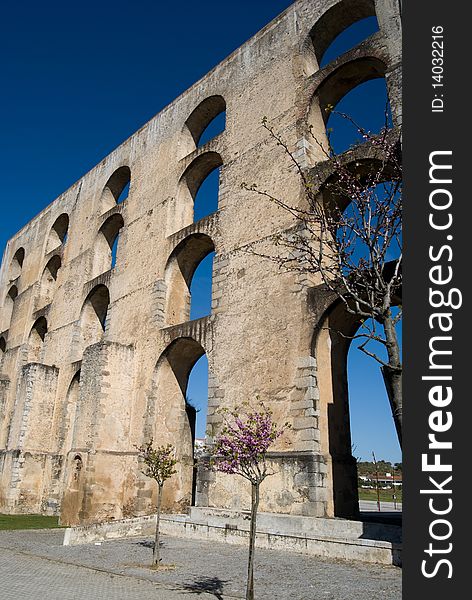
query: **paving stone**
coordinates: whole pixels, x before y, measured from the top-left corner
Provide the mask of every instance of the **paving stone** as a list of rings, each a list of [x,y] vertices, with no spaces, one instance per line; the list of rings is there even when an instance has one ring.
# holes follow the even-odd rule
[[[92,598],[134,600],[173,600],[194,595],[204,599],[244,598],[247,549],[241,546],[166,536],[162,536],[161,562],[175,567],[170,570],[156,573],[147,566],[152,558],[152,541],[148,538],[134,538],[104,542],[100,545],[62,546],[63,530],[35,531],[0,531],[0,597],[9,599],[88,600]],[[257,600],[379,600],[401,600],[401,568],[333,560],[299,554],[257,549],[255,583]]]

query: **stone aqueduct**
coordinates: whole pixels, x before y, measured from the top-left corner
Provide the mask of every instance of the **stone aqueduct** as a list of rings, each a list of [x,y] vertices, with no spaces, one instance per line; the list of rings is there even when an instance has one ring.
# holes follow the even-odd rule
[[[200,466],[194,475],[191,416],[184,400],[189,374],[196,361],[206,352],[209,365],[208,435],[220,424],[217,407],[234,405],[259,395],[273,410],[277,419],[294,425],[269,456],[276,473],[262,491],[261,510],[311,516],[353,516],[357,509],[356,473],[351,451],[346,373],[347,343],[321,325],[351,327],[342,308],[301,275],[281,272],[275,264],[245,251],[248,245],[291,227],[290,215],[241,188],[241,182],[257,182],[294,203],[301,199],[300,182],[284,155],[260,125],[264,115],[290,144],[303,167],[323,171],[322,157],[308,134],[310,125],[318,137],[325,136],[326,105],[335,105],[349,90],[374,77],[385,77],[395,125],[399,125],[401,62],[400,9],[397,0],[299,0],[150,121],[38,215],[9,241],[2,262],[0,285],[0,511],[60,514],[63,523],[90,522],[152,512],[153,485],[139,472],[135,447],[151,436],[160,443],[174,443],[180,463],[165,492],[166,509],[180,512],[191,504],[238,509],[245,506],[249,497],[239,479],[212,473]],[[189,321],[189,285],[198,263],[214,250],[211,315]],[[376,14],[379,31],[322,68],[318,66],[325,49],[342,30],[361,19]],[[219,167],[218,209],[195,222],[192,203],[202,182]],[[208,142],[198,143],[209,121],[226,110],[226,129]],[[369,160],[369,146],[357,149],[356,161]],[[112,266],[112,248],[119,235],[116,263]],[[129,182],[129,194],[123,202],[116,202]],[[353,161],[351,151],[342,160]]]

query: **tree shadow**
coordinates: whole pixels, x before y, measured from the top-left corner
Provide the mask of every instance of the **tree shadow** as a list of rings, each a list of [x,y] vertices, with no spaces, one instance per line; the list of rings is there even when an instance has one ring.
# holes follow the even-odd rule
[[[222,580],[217,577],[202,577],[191,583],[184,584],[183,587],[188,593],[195,593],[199,594],[206,593],[212,594],[219,600],[223,600],[223,592],[224,584],[229,582],[226,580]]]
[[[146,548],[154,549],[154,541],[146,540],[142,541],[136,542],[136,544],[142,546]],[[164,543],[165,542],[161,541],[159,543],[159,548],[164,547]]]

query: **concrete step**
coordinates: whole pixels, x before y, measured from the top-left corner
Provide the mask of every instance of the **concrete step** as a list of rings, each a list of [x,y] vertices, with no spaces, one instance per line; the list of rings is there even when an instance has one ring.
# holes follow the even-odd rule
[[[282,535],[294,535],[337,538],[349,540],[364,539],[383,541],[399,544],[402,542],[402,530],[399,526],[373,522],[365,522],[334,518],[309,517],[276,513],[266,513],[260,512],[257,517],[257,531],[275,533]],[[250,516],[250,511],[237,511],[203,507],[191,507],[189,516],[191,521],[215,526],[230,527],[235,526],[244,530],[249,530]]]

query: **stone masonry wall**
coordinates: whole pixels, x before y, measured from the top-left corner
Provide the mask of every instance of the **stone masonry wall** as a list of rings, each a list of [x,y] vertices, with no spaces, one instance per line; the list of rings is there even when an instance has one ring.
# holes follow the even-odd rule
[[[342,351],[333,356],[338,367],[331,369],[329,339],[313,344],[314,334],[326,318],[330,306],[308,301],[319,280],[281,272],[277,265],[250,251],[253,247],[273,251],[272,236],[292,227],[293,217],[272,203],[266,202],[240,185],[256,183],[295,206],[303,200],[299,178],[291,163],[262,126],[263,117],[284,138],[306,171],[322,169],[322,157],[310,140],[310,125],[318,138],[325,136],[324,108],[366,79],[385,76],[396,126],[401,122],[400,90],[401,66],[400,14],[397,0],[299,0],[146,124],[32,220],[6,244],[0,276],[0,511],[61,513],[62,523],[91,522],[152,513],[155,488],[139,471],[136,447],[152,435],[158,443],[174,443],[180,461],[164,500],[165,510],[184,512],[193,501],[202,506],[246,508],[249,496],[242,481],[207,471],[204,459],[194,470],[191,425],[184,400],[189,374],[199,356],[207,355],[209,367],[208,435],[210,440],[221,425],[220,407],[232,407],[258,397],[270,406],[279,422],[291,421],[292,429],[278,441],[270,458],[275,473],[261,497],[261,510],[301,515],[348,516],[357,511],[348,430],[334,439],[329,421],[333,413],[343,429],[349,421],[345,387],[336,384],[345,369]],[[342,29],[368,15],[376,15],[380,31],[320,69],[321,53]],[[211,315],[190,322],[190,280],[199,262],[214,250]],[[219,167],[218,210],[194,223],[193,198],[205,177]],[[221,111],[226,110],[226,130],[200,146],[197,139],[208,122]],[[122,203],[116,201],[129,180],[129,195]],[[111,246],[118,235],[116,263],[112,266]]]

